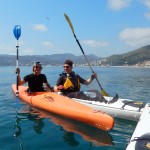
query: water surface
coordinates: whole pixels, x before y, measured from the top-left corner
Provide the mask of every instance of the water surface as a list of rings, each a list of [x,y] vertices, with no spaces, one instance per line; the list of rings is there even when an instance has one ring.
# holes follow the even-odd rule
[[[0,111],[0,149],[5,150],[10,150],[14,149],[17,150],[41,150],[45,150],[49,149],[58,150],[102,150],[124,150],[126,147],[134,130],[137,123],[132,121],[129,121],[121,119],[115,119],[115,126],[111,131],[107,132],[103,131],[76,121],[72,120],[43,111],[35,108],[15,98],[12,93],[11,88],[11,84],[16,82],[15,67],[9,67],[0,67]],[[150,68],[126,67],[93,67],[103,88],[113,97],[117,92],[120,98],[127,98],[138,101],[149,102],[150,92]],[[53,87],[63,69],[62,67],[44,67],[42,71],[46,74],[49,82]],[[74,71],[86,79],[91,76],[91,70],[87,67],[75,67]],[[100,89],[95,79],[89,86],[82,85],[82,90],[95,89],[100,90]],[[25,67],[21,66],[21,75],[22,77],[32,71],[32,66]],[[18,108],[16,114],[16,107]]]

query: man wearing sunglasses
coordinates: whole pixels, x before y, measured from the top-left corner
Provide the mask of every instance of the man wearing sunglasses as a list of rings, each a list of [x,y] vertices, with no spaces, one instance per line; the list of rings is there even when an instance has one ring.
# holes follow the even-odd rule
[[[16,71],[18,74],[18,84],[20,85],[24,85],[22,84],[28,83],[28,88],[27,92],[41,92],[45,91],[44,87],[43,86],[44,83],[47,89],[47,91],[52,91],[50,90],[51,88],[49,84],[45,75],[46,74],[41,74],[42,66],[40,62],[35,62],[37,63],[34,63],[33,67],[32,71],[33,69],[33,73],[30,74],[25,76],[23,79],[21,79],[20,74],[20,69],[18,68],[17,67]]]
[[[64,66],[64,70],[60,76],[54,88],[54,91],[57,92],[62,92],[64,96],[65,95],[69,97],[76,97],[75,95],[79,90],[80,92],[80,84],[82,84],[87,85],[91,83],[96,76],[96,73],[92,74],[90,78],[86,80],[81,77],[74,72],[72,71],[73,67],[73,62],[70,60],[66,60],[64,63],[63,68]]]

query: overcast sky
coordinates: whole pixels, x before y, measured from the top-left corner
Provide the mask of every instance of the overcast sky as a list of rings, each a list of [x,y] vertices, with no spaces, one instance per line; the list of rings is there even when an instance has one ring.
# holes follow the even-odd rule
[[[21,36],[19,40],[19,55],[34,55],[38,54],[43,55],[70,53],[77,55],[82,55],[82,53],[78,46],[76,42],[69,26],[64,17],[65,12],[70,18],[74,27],[75,33],[81,44],[86,54],[94,54],[98,56],[103,57],[109,56],[113,54],[120,54],[128,52],[149,44],[150,44],[150,0],[73,0],[12,0],[0,0],[0,54],[9,54],[16,55],[16,40],[13,34],[13,29],[15,25],[21,25]]]

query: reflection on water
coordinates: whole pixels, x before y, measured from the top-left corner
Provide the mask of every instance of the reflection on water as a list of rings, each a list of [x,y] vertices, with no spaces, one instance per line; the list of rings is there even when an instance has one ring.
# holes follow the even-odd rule
[[[137,123],[138,122],[133,121],[129,121],[124,119],[115,118],[115,124],[113,130],[110,131],[110,133],[113,137],[113,141],[116,146],[115,145],[116,150],[117,148],[120,149],[120,148],[124,150],[126,147],[126,146],[128,143],[134,130]]]
[[[17,135],[16,136],[18,135],[19,136],[18,134],[21,134],[21,127],[19,126],[19,122],[23,121],[24,120],[28,120],[33,122],[33,130],[38,134],[42,134],[42,130],[44,126],[44,122],[42,120],[45,118],[39,118],[39,115],[37,113],[33,114],[29,112],[31,111],[32,113],[32,110],[31,110],[27,113],[28,112],[24,113],[17,113],[16,121],[16,125],[15,125],[18,129],[19,127],[19,131],[16,132]]]
[[[20,119],[18,116],[18,111],[17,113],[18,109],[16,109],[15,123],[16,124],[12,127],[15,129],[15,133],[13,134],[14,138],[18,139],[20,147],[20,150],[23,150],[23,144],[21,136],[22,132],[21,130],[21,126],[19,125]]]
[[[75,147],[79,145],[79,142],[76,140],[73,132],[70,132],[66,131],[64,129],[61,130],[64,130],[64,135],[63,133],[63,138],[64,142],[65,142],[73,147]]]
[[[40,110],[31,106],[28,107],[31,107],[24,112],[22,113],[17,113],[17,125],[15,126],[17,130],[15,134],[17,135],[14,137],[21,137],[21,126],[19,126],[19,123],[24,120],[28,120],[33,122],[32,129],[38,134],[42,134],[42,131],[45,125],[43,121],[45,119],[43,118],[48,118],[49,120],[55,124],[60,126],[60,132],[63,132],[62,137],[63,141],[69,145],[73,147],[79,146],[80,144],[80,142],[76,139],[75,138],[74,134],[78,134],[79,135],[85,140],[94,144],[95,145],[100,146],[104,146],[113,145],[112,138],[108,132],[98,129],[89,125],[84,124],[80,122],[63,117],[58,115],[46,112],[42,110]]]

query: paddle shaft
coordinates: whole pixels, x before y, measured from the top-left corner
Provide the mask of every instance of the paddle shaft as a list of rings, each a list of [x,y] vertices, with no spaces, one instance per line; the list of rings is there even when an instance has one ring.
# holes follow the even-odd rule
[[[94,71],[91,66],[87,58],[81,45],[74,32],[74,36],[76,40],[76,41],[78,44],[87,62],[89,67],[90,67],[90,68],[93,74],[94,72]],[[102,91],[103,89],[97,77],[96,76],[96,80],[98,84],[101,89]]]
[[[19,25],[15,25],[13,29],[13,33],[16,39],[17,39],[16,44],[16,113],[18,109],[18,102],[19,88],[18,90],[19,82],[19,74],[17,68],[18,70],[19,62],[18,64],[19,58],[19,49],[18,40],[21,35],[21,26]]]
[[[90,68],[92,72],[93,74],[94,72],[85,54],[82,47],[81,46],[81,45],[78,40],[75,34],[73,26],[69,18],[65,13],[64,15],[69,25],[76,40],[76,41],[78,44],[87,62],[89,67],[90,67]],[[103,89],[97,77],[96,76],[96,80],[101,90],[102,95],[104,96],[108,96],[107,92],[103,90]]]
[[[19,48],[18,41],[17,39],[16,48],[16,70],[18,68],[19,64]],[[17,91],[16,92],[16,96],[18,96],[19,92],[18,93],[19,80],[19,75],[17,71],[16,74],[17,75],[16,78],[16,84],[17,82],[16,87]]]

